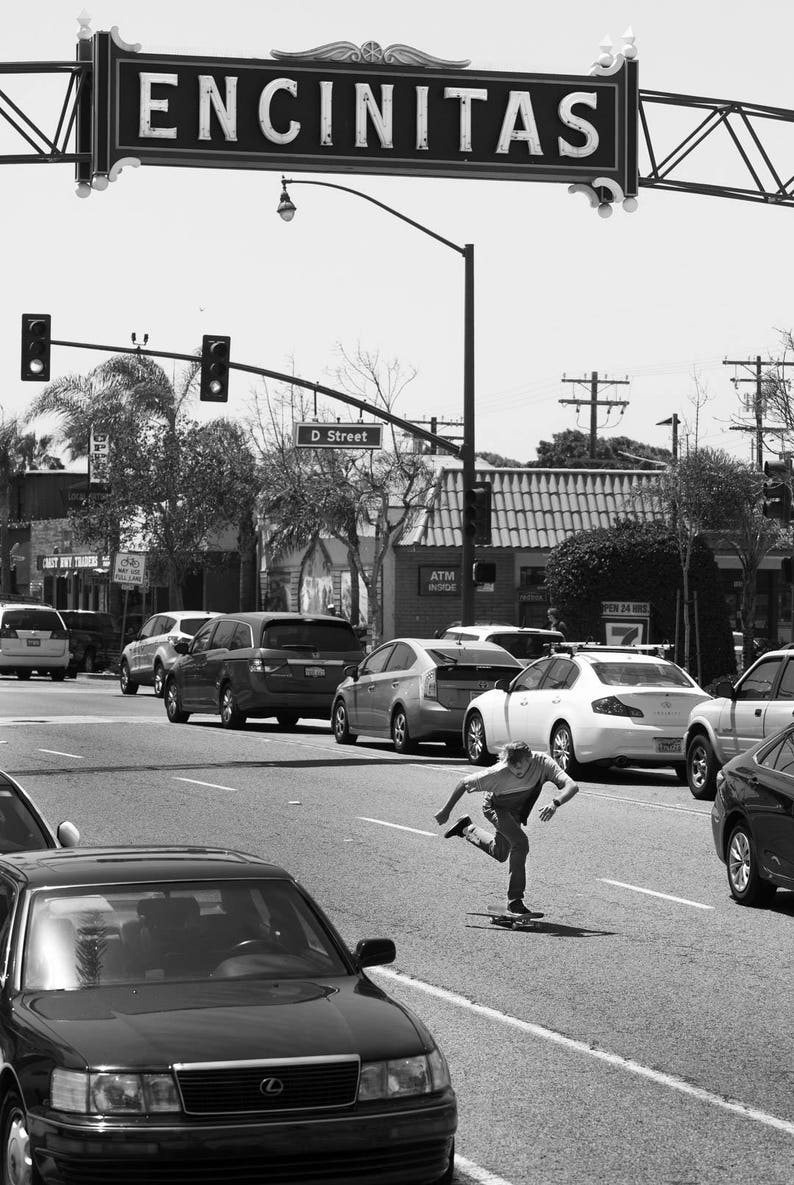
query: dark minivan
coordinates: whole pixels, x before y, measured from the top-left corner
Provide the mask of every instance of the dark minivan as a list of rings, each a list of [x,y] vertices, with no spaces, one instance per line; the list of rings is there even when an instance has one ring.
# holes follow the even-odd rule
[[[167,716],[172,723],[185,723],[192,713],[219,714],[224,728],[244,727],[247,718],[275,717],[281,727],[292,728],[303,717],[329,719],[335,689],[346,677],[346,667],[356,666],[364,657],[360,640],[347,620],[331,616],[280,612],[250,612],[223,614],[206,623],[190,642],[180,641],[174,646],[180,655],[167,678],[164,695]]]

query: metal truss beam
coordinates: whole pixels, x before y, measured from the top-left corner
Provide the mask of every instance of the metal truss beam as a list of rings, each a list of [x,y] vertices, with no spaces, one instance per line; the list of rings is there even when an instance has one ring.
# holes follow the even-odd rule
[[[21,151],[14,153],[0,153],[0,164],[57,163],[90,163],[90,151],[77,151],[75,130],[81,112],[89,101],[92,67],[91,61],[55,62],[0,62],[0,121],[15,134]],[[65,83],[65,93],[59,109],[54,112],[54,130],[48,131],[12,97],[7,79],[29,75],[46,76],[61,75]]]

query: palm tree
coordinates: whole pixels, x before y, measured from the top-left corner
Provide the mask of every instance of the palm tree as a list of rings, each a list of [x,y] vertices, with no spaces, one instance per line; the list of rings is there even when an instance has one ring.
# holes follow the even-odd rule
[[[11,594],[12,584],[10,529],[11,505],[15,481],[21,474],[32,469],[64,469],[62,461],[51,452],[54,437],[46,435],[38,438],[34,432],[21,432],[18,420],[14,419],[0,421],[0,591],[4,594]]]

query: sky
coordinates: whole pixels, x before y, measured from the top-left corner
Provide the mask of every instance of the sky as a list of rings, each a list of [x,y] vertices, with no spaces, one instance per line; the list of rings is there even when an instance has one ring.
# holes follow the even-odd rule
[[[408,420],[461,420],[463,405],[463,264],[459,255],[355,196],[303,185],[291,191],[299,212],[289,225],[276,216],[281,171],[146,167],[125,170],[105,191],[77,198],[72,165],[4,164],[0,173],[4,237],[0,294],[0,403],[3,417],[24,417],[37,386],[19,380],[19,326],[22,312],[50,312],[55,339],[125,346],[148,332],[151,348],[190,354],[207,334],[230,334],[233,360],[332,385],[341,346],[352,355],[360,348],[415,374],[394,410]],[[534,460],[539,442],[572,427],[589,431],[589,411],[559,401],[589,395],[590,373],[629,384],[600,388],[599,397],[629,401],[625,409],[599,409],[599,435],[623,435],[656,447],[670,447],[670,428],[658,423],[678,414],[683,436],[698,429],[699,442],[749,460],[753,438],[739,395],[753,393],[749,370],[724,365],[724,359],[782,358],[782,335],[794,328],[790,264],[794,209],[640,187],[637,212],[604,219],[564,183],[297,173],[358,188],[458,244],[473,243],[475,252],[475,448],[524,462]],[[146,52],[268,58],[274,50],[298,52],[336,40],[407,44],[443,59],[470,59],[470,70],[586,75],[606,34],[618,49],[627,27],[637,40],[640,90],[733,99],[793,110],[794,6],[781,0],[759,0],[750,8],[733,0],[633,0],[569,0],[563,5],[528,1],[406,0],[390,6],[357,0],[295,0],[291,5],[255,0],[97,0],[87,5],[93,31],[112,29]],[[39,0],[14,9],[13,39],[5,38],[3,62],[73,60],[81,4]],[[64,86],[36,75],[18,75],[0,81],[8,96],[54,131]],[[256,379],[233,372],[228,405],[198,405],[196,417],[248,415]],[[726,135],[710,147],[698,173],[709,183],[742,180]],[[104,357],[101,353],[53,347],[52,376],[86,372]],[[794,174],[794,126],[774,129],[786,178]],[[0,153],[21,152],[19,141],[0,129]],[[356,413],[321,400],[319,407],[349,421]],[[779,448],[770,435],[768,458]]]

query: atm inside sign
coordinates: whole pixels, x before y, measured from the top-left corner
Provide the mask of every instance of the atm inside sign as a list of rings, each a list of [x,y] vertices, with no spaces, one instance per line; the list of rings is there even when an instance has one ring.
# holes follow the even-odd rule
[[[301,423],[294,425],[294,442],[297,447],[345,449],[378,449],[382,447],[382,434],[383,428],[382,424],[360,423],[333,423]]]

